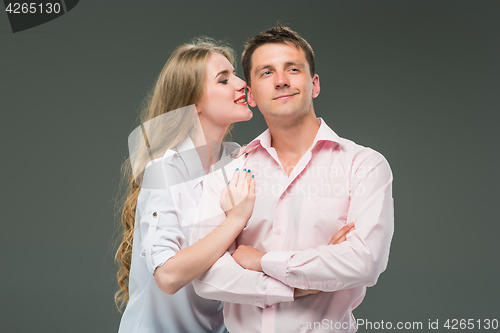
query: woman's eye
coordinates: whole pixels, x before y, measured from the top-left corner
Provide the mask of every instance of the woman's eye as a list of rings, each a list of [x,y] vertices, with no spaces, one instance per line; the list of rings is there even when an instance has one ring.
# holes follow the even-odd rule
[[[228,83],[229,79],[223,79],[219,81],[219,83],[226,84]]]

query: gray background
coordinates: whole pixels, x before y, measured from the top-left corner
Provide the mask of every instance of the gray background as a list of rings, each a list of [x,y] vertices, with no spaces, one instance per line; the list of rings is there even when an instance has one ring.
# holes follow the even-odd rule
[[[498,208],[499,168],[498,147],[500,68],[500,1],[367,1],[248,1],[244,2],[112,1],[81,1],[71,12],[41,26],[15,34],[11,32],[6,13],[0,14],[1,183],[0,282],[0,332],[116,332],[121,318],[113,303],[116,267],[114,263],[116,220],[113,215],[113,203],[120,177],[120,165],[127,154],[127,136],[136,125],[137,108],[175,46],[204,34],[231,42],[239,54],[246,38],[272,26],[278,18],[303,35],[315,49],[322,94],[315,101],[316,112],[341,136],[380,151],[389,161],[394,172],[395,230],[388,267],[354,313],[356,317],[378,322],[419,321],[456,319],[499,319]],[[256,108],[251,122],[236,125],[233,135],[236,142],[247,143],[266,128],[262,117]]]

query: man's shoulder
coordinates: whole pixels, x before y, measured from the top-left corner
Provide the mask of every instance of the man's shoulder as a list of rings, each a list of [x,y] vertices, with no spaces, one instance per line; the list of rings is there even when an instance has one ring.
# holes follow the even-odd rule
[[[340,137],[339,144],[341,151],[345,154],[347,158],[351,159],[353,164],[378,164],[380,163],[389,164],[383,154],[374,149],[370,147],[364,146],[353,141],[345,138]]]
[[[355,157],[373,155],[378,155],[383,157],[380,153],[373,149],[369,147],[364,146],[353,141],[349,139],[339,136],[326,122],[326,121],[320,118],[321,120],[319,139],[332,142],[334,144],[324,147],[331,147],[335,150],[337,150],[349,156]]]

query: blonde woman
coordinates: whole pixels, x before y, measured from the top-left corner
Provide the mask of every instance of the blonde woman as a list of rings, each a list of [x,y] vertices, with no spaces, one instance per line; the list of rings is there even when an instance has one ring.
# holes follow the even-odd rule
[[[189,228],[202,191],[203,176],[216,161],[229,155],[236,146],[221,142],[233,122],[248,120],[253,116],[245,101],[245,82],[234,75],[232,50],[208,39],[200,39],[191,44],[182,45],[174,51],[162,70],[155,86],[141,115],[141,131],[147,147],[147,154],[139,148],[124,165],[125,176],[128,180],[129,190],[122,210],[123,240],[115,257],[122,265],[118,273],[119,290],[115,297],[118,306],[128,303],[121,321],[119,332],[226,332],[223,322],[221,302],[203,299],[196,295],[190,282],[210,267],[227,249],[244,227],[253,209],[255,181],[250,172],[235,172],[228,187],[231,191],[232,198],[226,190],[220,201],[227,211],[227,218],[222,224],[201,241],[188,248]],[[195,108],[182,108],[194,104]],[[171,116],[165,121],[163,115]],[[156,172],[159,168],[167,172]]]

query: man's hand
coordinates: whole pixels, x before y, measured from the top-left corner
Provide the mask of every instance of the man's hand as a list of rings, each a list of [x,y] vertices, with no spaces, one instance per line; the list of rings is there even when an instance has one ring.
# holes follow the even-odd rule
[[[345,241],[346,239],[346,235],[353,230],[355,230],[354,223],[352,222],[346,225],[337,232],[331,239],[328,245],[334,245],[339,244]],[[294,291],[294,298],[300,297],[321,292],[318,290],[306,290],[295,288]]]
[[[294,291],[294,298],[296,298],[304,296],[311,294],[316,294],[320,292],[320,290],[305,290],[297,288],[295,288]]]
[[[245,245],[239,245],[235,252],[234,252],[232,256],[235,261],[241,266],[246,269],[247,269],[259,272],[263,272],[261,264],[261,259],[266,253],[261,251],[257,250],[251,246]]]
[[[328,245],[332,245],[339,244],[345,241],[346,239],[347,234],[356,229],[353,222],[347,224],[336,233],[331,239]]]

